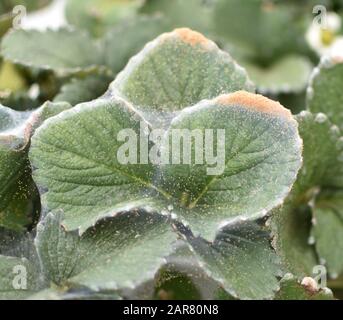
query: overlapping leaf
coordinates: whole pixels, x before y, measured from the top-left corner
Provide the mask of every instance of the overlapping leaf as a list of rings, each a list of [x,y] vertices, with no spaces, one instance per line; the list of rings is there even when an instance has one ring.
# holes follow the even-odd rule
[[[255,223],[251,222],[242,222],[229,226],[218,235],[213,243],[209,243],[200,238],[189,237],[189,242],[195,253],[199,258],[205,271],[214,279],[218,281],[225,290],[234,297],[242,299],[259,299],[272,298],[275,291],[279,289],[277,277],[281,275],[281,271],[278,259],[271,247],[269,241],[269,235],[259,226]]]
[[[178,111],[185,107],[193,105],[204,99],[216,98],[219,94],[234,92],[240,90],[253,91],[254,88],[243,69],[236,64],[228,54],[222,51],[212,42],[199,33],[186,29],[177,29],[173,32],[162,35],[146,46],[144,50],[132,59],[123,72],[119,74],[111,86],[112,94],[119,94],[138,107],[155,111]]]
[[[67,102],[74,106],[80,103],[90,101],[100,97],[106,92],[110,83],[112,78],[106,75],[101,75],[94,74],[81,79],[77,78],[72,79],[71,81],[62,86],[60,93],[54,98],[54,102]]]
[[[291,193],[286,200],[284,205],[277,209],[271,217],[271,223],[274,233],[274,245],[277,251],[282,258],[283,262],[288,269],[297,276],[304,276],[312,274],[312,269],[318,262],[312,241],[309,241],[311,233],[311,211],[308,205],[322,187],[342,187],[342,167],[339,160],[342,151],[340,146],[341,136],[340,131],[337,126],[333,125],[324,114],[318,114],[314,115],[308,112],[302,112],[296,118],[299,123],[299,133],[303,140],[304,146],[303,156],[304,160],[303,166],[299,173],[298,178]]]
[[[200,130],[205,137],[207,130],[223,130],[225,137],[224,145],[220,146],[220,138],[216,137],[216,144],[212,151],[217,157],[216,162],[211,165],[207,158],[202,164],[198,165],[194,162],[191,166],[184,162],[178,164],[172,161],[170,165],[162,166],[162,178],[166,189],[177,199],[182,208],[179,210],[175,208],[175,212],[181,219],[192,227],[193,232],[209,239],[214,239],[214,230],[235,219],[263,217],[269,209],[278,206],[288,194],[301,165],[301,141],[297,132],[297,124],[289,112],[280,105],[264,97],[244,92],[237,92],[233,94],[221,96],[212,101],[204,101],[197,105],[181,112],[179,116],[174,119],[169,129],[171,158],[175,157],[173,146],[188,147],[192,156],[207,156],[212,147],[205,142],[204,150],[198,150],[196,138],[187,145],[187,138],[182,143],[173,137],[173,130],[188,130],[193,134]]]
[[[94,290],[114,290],[133,287],[148,280],[153,278],[155,273],[164,262],[164,258],[172,252],[172,243],[178,238],[167,218],[157,214],[151,214],[142,212],[120,214],[115,217],[100,220],[80,236],[73,232],[66,232],[61,224],[62,219],[61,215],[49,214],[39,226],[37,237],[35,241],[42,265],[44,274],[54,283],[58,285],[85,286]]]
[[[151,159],[151,150],[147,159],[142,162],[143,152],[137,157],[138,140],[147,139],[149,132],[141,131],[141,124],[146,122],[124,99],[112,97],[114,93],[120,93],[141,108],[155,108],[174,111],[194,103],[203,98],[212,98],[224,91],[228,92],[243,88],[252,88],[243,70],[236,66],[227,54],[222,52],[211,42],[199,34],[187,29],[181,29],[169,34],[162,35],[139,54],[111,86],[111,90],[104,98],[87,104],[83,104],[47,122],[37,132],[33,139],[31,157],[34,166],[39,169],[35,172],[35,180],[48,191],[43,198],[43,205],[53,211],[61,209],[65,212],[65,224],[70,228],[83,230],[96,222],[99,217],[142,206],[146,209],[162,210],[171,205],[179,220],[189,225],[195,234],[201,234],[204,238],[213,240],[217,230],[229,221],[239,218],[256,218],[264,216],[268,211],[282,202],[294,182],[301,163],[301,143],[297,130],[297,124],[289,112],[277,103],[257,95],[241,92],[201,103],[189,109],[185,109],[172,123],[170,131],[175,129],[198,130],[203,134],[208,129],[225,131],[225,150],[211,150],[222,156],[221,171],[208,174],[208,159],[201,165],[176,164],[172,161],[159,168]],[[176,68],[173,73],[188,82],[183,99],[179,100],[176,95],[167,95],[161,84],[161,78],[156,79],[155,70],[151,63],[158,55],[162,60],[172,56],[174,66],[166,65],[167,60],[159,66],[162,75]],[[116,157],[123,146],[117,137],[123,129],[130,129],[135,138],[127,142],[134,144],[130,157],[124,165]],[[190,54],[201,72],[190,79],[187,74],[188,68],[183,69],[176,64]],[[169,85],[175,80],[165,74],[164,79]],[[199,92],[198,85],[201,81],[205,84],[203,92]],[[194,142],[187,146],[194,151]],[[222,76],[220,83],[216,75]]]
[[[108,100],[100,99],[93,102],[79,105],[67,112],[46,122],[33,137],[30,153],[32,162],[38,169],[34,175],[36,182],[49,190],[43,197],[43,204],[50,210],[64,209],[66,225],[72,229],[79,228],[83,230],[95,222],[100,217],[117,212],[134,209],[138,206],[147,206],[151,201],[146,190],[154,191],[158,189],[153,182],[153,164],[137,165],[139,158],[137,158],[137,164],[121,163],[118,158],[118,151],[124,142],[116,140],[121,131],[126,129],[139,138],[144,138],[147,133],[140,133],[140,124],[145,121],[134,109],[121,99],[112,99]]]

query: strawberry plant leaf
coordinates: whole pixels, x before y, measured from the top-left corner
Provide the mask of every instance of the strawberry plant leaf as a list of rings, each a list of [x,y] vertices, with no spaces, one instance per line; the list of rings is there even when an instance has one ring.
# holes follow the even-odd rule
[[[262,67],[256,64],[242,61],[241,65],[246,69],[250,77],[257,87],[260,93],[265,93],[275,94],[286,93],[294,93],[303,91],[306,87],[312,70],[312,64],[306,57],[298,55],[288,55],[276,61],[275,63],[268,67]]]
[[[254,0],[242,2],[238,0],[218,0],[215,7],[214,24],[216,34],[230,42],[242,48],[250,54],[250,57],[264,64],[269,63],[276,59],[281,57],[286,54],[304,51],[306,47],[304,44],[303,37],[306,27],[304,23],[303,11],[299,6],[280,2],[272,1]],[[311,7],[305,9],[305,12],[311,12]],[[242,28],[242,21],[246,22]]]
[[[172,229],[167,217],[157,214],[152,214],[144,212],[132,212],[119,214],[113,217],[100,220],[92,227],[88,229],[80,236],[75,232],[66,232],[60,222],[64,219],[60,214],[54,215],[50,213],[39,225],[36,240],[36,244],[45,275],[53,282],[58,285],[66,284],[70,286],[85,286],[95,291],[104,290],[115,290],[134,287],[152,278],[161,265],[165,263],[164,258],[172,252],[172,243],[177,240],[177,235]],[[139,258],[140,264],[136,263]]]
[[[324,114],[312,114],[308,111],[304,111],[295,117],[299,124],[299,133],[304,143],[303,157],[304,161],[296,182],[291,193],[285,201],[284,205],[274,211],[270,220],[273,231],[274,239],[273,243],[276,250],[281,257],[284,264],[290,272],[297,276],[302,276],[311,275],[313,266],[317,265],[317,260],[314,248],[309,242],[311,226],[311,213],[309,204],[321,187],[338,187],[342,186],[343,169],[339,162],[339,158],[342,151],[340,146],[341,134],[337,126],[332,125],[328,119]]]
[[[94,40],[91,39],[89,35],[81,31],[66,29],[62,29],[55,31],[51,30],[43,32],[32,30],[13,30],[6,35],[2,40],[1,47],[1,53],[5,59],[17,64],[23,65],[28,67],[54,71],[59,75],[68,75],[93,69],[98,65],[103,65],[103,59],[101,50]]]
[[[333,123],[337,125],[342,131],[343,127],[343,98],[341,90],[343,83],[343,61],[332,58],[323,58],[319,66],[314,69],[310,85],[308,89],[307,102],[308,109],[312,112],[319,113],[325,113]]]
[[[318,264],[316,252],[311,242],[309,242],[311,230],[311,210],[306,206],[300,206],[291,196],[285,200],[285,204],[279,208],[273,210],[269,223],[272,231],[273,239],[272,245],[280,258],[284,267],[288,272],[292,272],[298,277],[302,277],[312,275],[313,267]]]
[[[206,162],[202,165],[173,164],[162,166],[162,173],[164,189],[176,199],[181,209],[175,208],[175,212],[181,220],[190,225],[192,231],[211,241],[214,237],[216,229],[236,219],[251,219],[263,217],[269,210],[279,205],[288,194],[295,180],[302,161],[301,157],[302,143],[297,130],[297,124],[289,111],[276,102],[255,94],[244,92],[237,92],[230,95],[223,95],[211,101],[206,100],[195,106],[184,110],[173,120],[169,132],[170,137],[175,130],[199,130],[204,133],[209,129],[224,130],[224,138],[226,142],[222,149],[214,150],[214,154],[224,157],[215,166],[211,166]],[[192,140],[190,150],[198,156],[203,156],[203,151],[196,150],[196,140]],[[170,139],[174,145],[177,141]]]
[[[133,20],[120,24],[114,28],[110,29],[102,39],[102,45],[104,49],[105,59],[105,64],[115,73],[117,73],[123,69],[131,58],[135,55],[150,41],[151,41],[163,32],[167,31],[168,24],[166,23],[165,19],[160,16],[154,16],[150,17],[140,16]]]
[[[107,90],[112,78],[106,75],[101,75],[93,74],[95,75],[90,75],[83,78],[74,78],[62,86],[59,94],[54,98],[54,102],[67,102],[74,106],[80,103],[90,101],[95,99],[103,95]]]
[[[313,228],[312,233],[315,239],[315,245],[319,256],[326,265],[328,269],[329,274],[332,278],[336,278],[343,273],[343,258],[342,256],[343,248],[343,193],[340,189],[340,191],[326,191],[317,199],[313,208]]]
[[[295,117],[299,124],[299,132],[304,142],[304,149],[303,153],[304,163],[295,187],[298,194],[303,194],[313,187],[343,187],[343,167],[340,160],[343,151],[342,138],[341,132],[337,126],[331,123],[326,115],[321,113],[317,114],[312,114],[308,111],[304,111]]]
[[[98,218],[109,214],[112,215],[116,212],[131,210],[139,206],[147,206],[151,201],[146,190],[155,190],[159,189],[153,184],[153,164],[143,164],[143,165],[120,163],[117,156],[123,143],[117,140],[118,132],[129,127],[130,133],[136,133],[140,137],[144,138],[147,133],[140,133],[140,124],[146,121],[129,105],[123,100],[114,98],[109,100],[102,99],[80,105],[46,122],[41,126],[33,137],[30,153],[31,162],[38,169],[34,173],[34,179],[40,186],[48,189],[47,193],[43,195],[42,203],[51,211],[63,209],[66,218],[65,225],[72,229],[80,228],[83,230],[96,222]]]
[[[62,104],[52,105],[47,103],[35,112],[17,112],[5,107],[0,106],[0,202],[0,226],[15,230],[20,230],[31,223],[33,218],[37,213],[37,209],[35,203],[38,196],[38,192],[31,176],[31,167],[28,157],[28,153],[30,137],[35,128],[48,117],[55,114],[58,110],[67,108],[70,105]]]
[[[68,0],[65,11],[68,22],[82,29],[88,30],[93,36],[100,36],[110,27],[127,19],[133,18],[144,1],[145,0],[131,0],[127,1],[119,0]]]
[[[220,232],[213,243],[209,243],[200,238],[196,238],[192,236],[188,236],[188,241],[193,250],[200,260],[204,269],[213,279],[217,280],[228,293],[234,297],[242,299],[259,299],[272,298],[275,291],[279,289],[277,277],[281,275],[281,270],[279,265],[277,256],[270,246],[268,234],[259,226],[253,222],[239,222],[229,226]]]
[[[162,13],[165,20],[168,20],[172,27],[175,28],[186,27],[206,33],[212,29],[214,4],[210,1],[196,0],[189,0],[185,1],[179,0],[147,0],[140,10],[141,13],[152,15],[150,14]]]
[[[254,88],[243,69],[236,64],[228,54],[220,50],[214,43],[198,33],[188,29],[178,29],[173,32],[164,34],[146,46],[144,50],[134,57],[111,85],[112,94],[122,96],[135,105],[143,109],[165,111],[176,111],[195,104],[204,99],[214,98],[223,93],[229,93],[239,90],[254,91]]]

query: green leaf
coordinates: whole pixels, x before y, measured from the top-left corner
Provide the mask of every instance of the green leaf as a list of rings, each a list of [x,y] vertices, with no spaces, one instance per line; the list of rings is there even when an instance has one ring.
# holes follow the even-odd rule
[[[44,206],[52,211],[62,209],[65,214],[65,225],[71,229],[79,228],[83,230],[96,222],[98,218],[108,215],[112,215],[116,212],[132,210],[138,206],[147,206],[151,201],[146,190],[159,190],[153,183],[153,164],[121,164],[117,158],[119,148],[123,147],[123,142],[117,140],[119,132],[124,129],[130,130],[130,135],[135,133],[140,137],[144,138],[147,133],[140,133],[140,124],[145,122],[138,113],[123,100],[114,98],[107,100],[102,99],[79,105],[55,118],[46,121],[44,125],[39,128],[33,138],[30,153],[31,162],[38,169],[34,173],[34,178],[38,185],[48,189],[42,200]]]
[[[151,41],[163,32],[167,31],[168,28],[165,19],[160,16],[144,17],[146,16],[140,16],[135,19],[128,22],[122,23],[108,31],[102,40],[102,44],[104,48],[105,56],[105,64],[115,73],[117,73],[123,69],[132,56],[136,55],[149,41]]]
[[[208,32],[212,29],[214,4],[210,1],[196,0],[189,0],[185,1],[181,0],[147,0],[141,10],[142,13],[146,14],[150,14],[162,13],[166,21],[167,19],[173,28],[187,27],[202,32]]]
[[[321,112],[326,114],[333,123],[343,129],[343,96],[341,90],[343,83],[343,61],[336,60],[328,58],[323,58],[319,66],[314,69],[310,85],[307,92],[307,103],[308,109],[312,112],[318,113]]]
[[[32,294],[39,289],[39,282],[38,277],[35,266],[34,266],[25,258],[20,258],[4,256],[0,255],[0,300],[7,300],[14,299],[12,300],[24,299]],[[21,279],[20,276],[24,276]]]
[[[35,112],[17,112],[5,107],[0,106],[0,202],[0,226],[15,230],[20,230],[32,223],[34,217],[37,213],[36,201],[39,195],[31,176],[31,167],[28,157],[28,153],[30,138],[33,131],[37,127],[48,117],[55,114],[58,110],[67,108],[70,105],[62,104],[51,104],[47,103]]]
[[[333,126],[324,114],[312,114],[307,111],[302,111],[296,118],[299,124],[299,132],[302,139],[304,147],[303,154],[303,164],[291,193],[285,201],[284,205],[274,211],[271,217],[270,223],[273,230],[274,239],[273,243],[276,250],[287,269],[295,275],[303,277],[312,274],[312,268],[318,263],[313,245],[309,244],[312,217],[309,205],[320,188],[325,187],[337,187],[342,186],[343,169],[338,160],[342,151],[340,146],[341,136],[340,131],[337,126]]]
[[[204,99],[214,98],[223,93],[228,93],[240,90],[253,91],[254,88],[243,69],[236,64],[228,54],[220,51],[214,43],[198,33],[188,29],[178,29],[171,33],[163,34],[145,47],[143,51],[130,60],[129,64],[110,86],[113,95],[119,94],[135,105],[143,109],[165,111],[176,111],[195,104]]]
[[[133,17],[141,6],[144,0],[68,0],[66,7],[66,17],[68,22],[82,29],[87,29],[93,36],[100,36],[110,27],[120,22]]]
[[[65,101],[69,103],[74,106],[80,103],[90,101],[95,99],[103,95],[106,91],[110,83],[112,78],[108,76],[104,75],[98,75],[90,75],[82,79],[78,78],[74,78],[69,82],[63,85],[59,94],[54,98],[54,102],[60,102]]]
[[[175,198],[180,208],[175,206],[174,210],[180,220],[189,225],[193,232],[211,241],[215,235],[215,231],[222,226],[237,219],[253,219],[262,217],[271,209],[281,204],[290,191],[302,162],[301,155],[302,143],[298,133],[297,124],[290,112],[279,104],[262,96],[244,92],[237,92],[233,94],[221,96],[211,101],[206,100],[195,106],[184,110],[174,119],[168,132],[170,144],[169,151],[172,155],[171,165],[162,165],[162,177],[165,190]],[[170,151],[177,143],[184,147],[188,142],[174,134],[178,130],[185,130],[194,136],[200,131],[203,149],[199,149],[196,143],[196,139],[190,139],[188,147],[193,158],[201,156],[203,164],[195,164],[197,160],[193,160],[192,164],[188,165],[186,161],[176,164],[175,153]],[[203,145],[207,130],[216,130],[212,135],[216,137],[213,154],[218,156],[216,163],[211,165],[208,156],[204,157],[205,151],[210,149],[210,145]],[[223,134],[221,138],[218,133],[220,128]]]
[[[121,213],[113,217],[100,220],[92,227],[88,229],[80,236],[75,232],[66,232],[61,224],[63,218],[60,214],[54,215],[50,213],[39,226],[36,243],[45,275],[57,285],[80,286],[85,286],[93,290],[113,290],[136,287],[142,283],[153,278],[155,273],[165,262],[164,258],[172,252],[172,243],[176,241],[177,237],[166,217],[158,214],[151,214],[144,212]]]
[[[343,250],[343,191],[326,191],[317,199],[313,208],[313,228],[312,233],[315,239],[315,245],[319,256],[328,268],[329,274],[332,278],[336,278],[343,273],[343,258],[342,254]]]
[[[67,75],[89,70],[103,63],[103,58],[100,49],[95,42],[85,32],[66,29],[61,29],[57,31],[50,30],[43,32],[32,30],[14,30],[6,35],[2,40],[1,47],[1,53],[5,59],[17,64],[23,65],[28,67],[54,71],[59,75]]]
[[[30,166],[27,155],[28,146],[22,130],[20,128],[27,119],[30,113],[24,113],[16,112],[6,107],[0,106],[0,226],[16,230],[19,230],[28,225],[32,220],[32,213],[34,209],[34,200],[37,196],[37,192],[33,183],[30,173]]]
[[[271,209],[280,204],[289,192],[301,163],[301,143],[297,130],[297,125],[289,111],[271,100],[245,92],[241,92],[228,96],[222,96],[212,101],[206,101],[191,109],[183,111],[175,120],[170,130],[182,127],[189,129],[226,129],[225,137],[230,143],[226,145],[222,172],[207,174],[207,165],[184,166],[172,165],[163,166],[160,180],[158,168],[150,163],[137,165],[138,158],[131,159],[128,164],[123,165],[115,157],[122,148],[122,144],[114,140],[122,130],[130,128],[135,136],[146,138],[149,133],[141,131],[141,123],[145,123],[144,119],[124,101],[108,94],[102,99],[81,105],[47,122],[39,129],[32,142],[31,159],[34,166],[39,169],[35,172],[35,180],[43,190],[49,190],[43,197],[43,205],[52,211],[64,210],[67,228],[84,230],[102,217],[143,206],[148,210],[162,210],[170,204],[176,205],[174,211],[182,221],[188,223],[193,231],[207,239],[213,239],[217,229],[234,219],[262,217]],[[221,85],[211,72],[211,78],[205,74],[199,76],[213,91],[191,94],[196,83],[189,84],[190,96],[179,104],[179,109],[205,97],[250,84],[243,71],[230,60],[228,55],[221,53],[215,45],[201,35],[186,29],[163,35],[145,49],[154,53],[149,47],[170,46],[168,52],[176,46],[206,58],[205,66],[211,64],[215,74],[228,71],[226,84]],[[155,91],[157,101],[163,109],[176,106]],[[149,103],[137,99],[139,107],[149,107]],[[112,90],[129,71],[125,71],[113,85]],[[161,202],[156,197],[156,191],[168,201]],[[224,64],[215,63],[220,60],[224,58]],[[147,92],[139,88],[142,94]],[[235,70],[237,74],[228,73]]]
[[[341,132],[338,127],[331,123],[326,115],[322,113],[316,114],[312,114],[308,111],[304,111],[295,117],[299,124],[299,132],[304,144],[304,149],[303,153],[304,163],[295,186],[295,193],[302,196],[311,189],[319,187],[343,187],[343,167],[341,159],[343,150],[342,137]],[[307,197],[306,201],[311,199]]]
[[[209,243],[200,238],[195,238],[188,235],[188,241],[196,254],[199,258],[205,271],[214,279],[219,282],[226,291],[234,297],[241,299],[264,299],[273,297],[275,291],[279,289],[277,277],[281,275],[281,270],[278,262],[278,258],[270,246],[268,234],[259,226],[253,222],[239,222],[229,226],[224,230],[219,233],[213,243]]]
[[[218,0],[215,10],[214,19],[215,31],[217,35],[242,48],[249,53],[250,57],[263,64],[269,64],[284,55],[290,53],[301,52],[305,50],[306,46],[303,36],[307,26],[305,22],[303,12],[310,14],[312,8],[308,8],[303,11],[299,6],[288,4],[281,2],[258,0],[245,1],[233,0]],[[244,26],[241,24],[244,20]]]
[[[265,68],[249,62],[242,62],[241,65],[244,66],[253,82],[255,83],[259,91],[263,93],[277,94],[284,93],[295,93],[303,91],[306,87],[312,70],[312,64],[305,56],[289,55],[278,60],[270,66]]]
[[[272,211],[269,223],[272,231],[273,239],[272,244],[281,260],[284,267],[288,272],[291,272],[298,277],[303,277],[312,275],[313,267],[318,264],[316,252],[314,247],[310,241],[311,223],[311,219],[312,217],[310,209],[306,206],[302,206],[291,197],[285,200],[285,204]]]

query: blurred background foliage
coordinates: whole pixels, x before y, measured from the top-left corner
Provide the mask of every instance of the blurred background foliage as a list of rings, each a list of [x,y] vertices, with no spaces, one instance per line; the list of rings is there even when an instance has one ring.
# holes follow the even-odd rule
[[[65,21],[75,28],[85,30],[100,42],[110,47],[112,54],[108,58],[113,77],[124,68],[130,57],[140,51],[145,43],[153,39],[159,34],[180,27],[188,27],[201,32],[213,40],[222,48],[230,53],[248,72],[250,77],[256,84],[259,92],[278,100],[295,113],[305,109],[305,91],[312,69],[318,63],[323,50],[329,50],[338,38],[343,34],[341,20],[343,4],[340,0],[215,0],[65,0]],[[0,65],[0,102],[19,110],[35,108],[46,100],[52,100],[60,93],[61,87],[68,79],[62,79],[51,72],[14,66],[7,61]],[[7,31],[14,16],[11,10],[15,5],[23,4],[29,12],[40,9],[51,2],[47,0],[26,1],[14,0],[7,0],[0,3],[0,35]],[[309,36],[315,17],[323,13],[312,9],[322,4],[330,15],[334,14],[339,26],[313,31]]]

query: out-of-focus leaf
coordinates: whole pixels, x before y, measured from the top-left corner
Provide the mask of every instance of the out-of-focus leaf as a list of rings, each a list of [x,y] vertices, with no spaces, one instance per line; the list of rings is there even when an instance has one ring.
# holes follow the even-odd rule
[[[2,39],[1,48],[1,54],[8,60],[14,63],[20,64],[28,67],[46,70],[52,70],[59,75],[67,75],[89,70],[103,64],[103,57],[100,49],[96,42],[88,36],[85,32],[67,29],[61,29],[56,31],[50,30],[43,32],[32,30],[14,30],[10,32]]]
[[[311,112],[320,113],[318,112],[325,113],[333,123],[343,129],[343,97],[342,93],[343,81],[343,61],[327,58],[323,58],[319,66],[314,69],[310,85],[307,94],[307,102],[308,108]]]
[[[246,62],[241,63],[243,67],[247,70],[248,74],[257,87],[260,92],[272,94],[289,93],[298,93],[302,91],[306,88],[312,69],[312,64],[306,57],[300,56],[290,55],[284,57],[268,67],[264,68],[252,63]]]
[[[165,20],[168,20],[172,28],[176,28],[187,27],[196,30],[200,32],[207,33],[212,30],[214,4],[216,0],[212,1],[196,0],[186,0],[188,1],[180,0],[147,0],[141,10],[142,13],[147,14],[163,14]]]
[[[163,17],[159,16],[146,17],[144,16],[138,16],[136,19],[124,22],[113,28],[108,31],[102,40],[105,54],[105,64],[115,73],[117,73],[123,69],[130,59],[132,57],[138,53],[149,41],[151,41],[163,32],[168,31],[168,24]]]
[[[264,64],[269,64],[279,58],[288,53],[292,53],[304,51],[306,47],[304,36],[307,21],[304,18],[304,12],[311,16],[310,6],[305,11],[298,5],[287,4],[282,1],[278,2],[259,0],[242,1],[236,0],[218,0],[215,11],[215,16],[214,20],[216,33],[228,41],[242,48],[258,61]]]
[[[106,75],[101,75],[94,74],[81,79],[77,78],[72,79],[71,81],[62,86],[60,93],[54,98],[54,102],[61,102],[65,101],[74,106],[80,103],[90,101],[95,99],[103,95],[107,90],[112,78]]]
[[[68,22],[82,29],[87,29],[93,36],[100,36],[110,27],[127,19],[133,18],[144,1],[145,0],[68,0],[66,8],[66,15]]]
[[[312,235],[314,236],[316,249],[320,258],[327,267],[330,275],[332,278],[336,278],[343,273],[343,254],[342,256],[343,248],[343,191],[332,191],[327,190],[325,193],[321,194],[319,198],[317,199],[313,208],[313,228]]]

